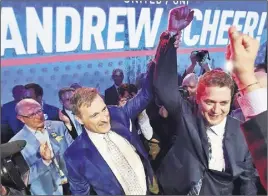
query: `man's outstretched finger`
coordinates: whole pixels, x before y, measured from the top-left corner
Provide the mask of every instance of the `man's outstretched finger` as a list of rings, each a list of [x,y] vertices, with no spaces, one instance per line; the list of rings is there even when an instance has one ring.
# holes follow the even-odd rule
[[[236,28],[232,26],[232,27],[229,28],[228,33],[230,41],[232,52],[237,52],[238,49],[239,51],[242,47],[242,37],[236,29]]]

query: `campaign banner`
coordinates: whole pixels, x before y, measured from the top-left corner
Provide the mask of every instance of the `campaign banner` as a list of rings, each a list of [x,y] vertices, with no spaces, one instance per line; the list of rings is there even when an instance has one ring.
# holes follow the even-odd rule
[[[210,60],[208,60],[212,67],[225,67],[224,55],[228,41],[228,28],[232,25],[236,26],[239,31],[250,35],[259,40],[261,45],[258,62],[263,62],[267,38],[267,29],[266,25],[267,15],[267,1],[173,1],[169,0],[163,1],[86,1],[82,0],[74,1],[51,0],[45,1],[7,1],[2,1],[1,16],[1,76],[2,94],[1,98],[2,104],[12,99],[11,89],[14,85],[34,82],[39,84],[44,88],[46,101],[52,102],[60,89],[76,82],[84,86],[90,86],[97,87],[102,94],[107,87],[112,86],[111,73],[114,68],[121,68],[125,73],[125,82],[134,83],[137,76],[141,73],[145,72],[147,63],[154,57],[156,47],[161,33],[166,30],[168,11],[177,6],[187,5],[194,10],[194,20],[183,32],[181,45],[178,51],[178,67],[180,72],[184,71],[190,63],[189,55],[192,51],[204,49],[208,50],[210,54]]]

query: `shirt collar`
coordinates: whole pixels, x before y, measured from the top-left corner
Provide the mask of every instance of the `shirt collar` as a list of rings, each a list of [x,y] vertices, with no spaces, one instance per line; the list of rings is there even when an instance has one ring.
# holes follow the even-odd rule
[[[227,117],[226,117],[222,120],[223,121],[218,124],[210,127],[211,130],[217,135],[224,135],[226,122],[227,121]]]
[[[38,131],[31,128],[25,124],[26,128],[30,130],[33,134],[36,134],[37,132]],[[46,127],[44,127],[44,132],[46,129]]]
[[[119,86],[118,87],[115,83],[114,85],[117,90]]]
[[[69,116],[74,114],[71,112],[73,111],[68,110],[64,108],[64,110]]]
[[[105,134],[96,133],[89,130],[85,128],[86,131],[89,137],[95,139],[103,139],[105,135]]]

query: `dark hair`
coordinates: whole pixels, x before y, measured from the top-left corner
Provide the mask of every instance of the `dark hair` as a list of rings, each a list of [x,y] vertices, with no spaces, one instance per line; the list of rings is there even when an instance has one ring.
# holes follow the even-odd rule
[[[216,70],[212,70],[205,73],[205,74],[200,77],[197,88],[197,99],[199,99],[203,92],[206,87],[214,87],[212,86],[219,87],[227,87],[231,89],[231,96],[233,96],[234,90],[234,82],[231,76],[225,72],[224,71]]]
[[[137,85],[131,84],[129,84],[129,92],[130,94],[133,93],[137,94],[138,90],[136,86]]]
[[[26,90],[29,89],[33,89],[35,93],[36,97],[41,96],[42,98],[43,94],[43,90],[41,86],[35,83],[31,83],[27,84],[24,86]]]
[[[17,91],[19,91],[23,89],[24,89],[26,88],[22,85],[17,85],[12,88],[12,92],[13,96],[15,95]]]
[[[67,92],[71,92],[69,91],[73,92],[76,90],[73,88],[65,87],[67,88],[63,88],[59,90],[58,95],[59,99],[61,100],[63,94]]]
[[[117,91],[118,90],[119,97],[120,96],[124,96],[125,91],[129,92],[129,84],[122,84],[118,87]]]
[[[73,96],[72,97],[70,101],[73,106],[72,109],[72,111],[75,115],[80,116],[81,116],[80,109],[82,106],[88,106],[88,108],[96,97],[97,97],[98,93],[97,89],[95,88],[82,87],[77,89],[76,89]]]

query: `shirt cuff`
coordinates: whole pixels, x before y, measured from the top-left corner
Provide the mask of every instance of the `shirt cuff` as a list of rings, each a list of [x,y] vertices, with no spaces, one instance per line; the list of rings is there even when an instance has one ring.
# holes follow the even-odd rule
[[[244,115],[246,120],[249,120],[250,118],[255,116],[267,110],[267,88],[260,88],[245,94],[238,98],[238,102]]]
[[[43,163],[47,166],[48,166],[52,163],[51,159],[49,162],[47,162],[43,159],[42,158]]]

